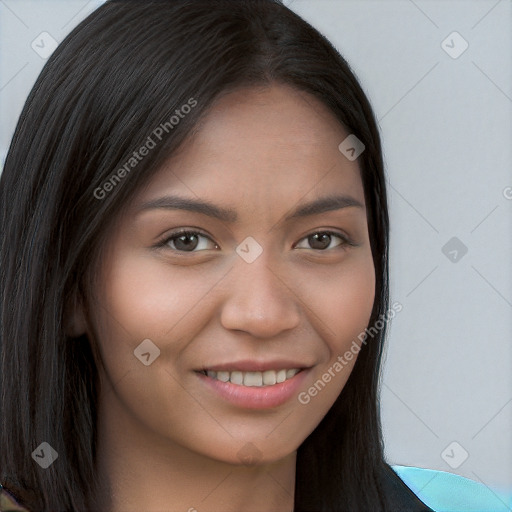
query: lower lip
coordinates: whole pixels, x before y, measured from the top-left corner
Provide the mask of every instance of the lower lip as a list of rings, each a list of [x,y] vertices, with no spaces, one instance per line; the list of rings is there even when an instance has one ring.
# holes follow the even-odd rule
[[[196,372],[201,381],[217,394],[226,400],[239,407],[250,409],[268,409],[277,407],[285,403],[298,393],[298,391],[306,377],[310,369],[304,369],[291,378],[281,383],[261,387],[236,385],[230,382],[224,382],[207,376],[201,373]]]

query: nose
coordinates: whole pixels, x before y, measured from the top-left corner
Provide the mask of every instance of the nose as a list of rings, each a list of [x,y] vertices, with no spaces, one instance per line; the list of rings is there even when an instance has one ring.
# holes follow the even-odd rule
[[[221,323],[226,329],[243,331],[256,338],[268,338],[277,336],[281,333],[295,328],[300,324],[301,314],[301,303],[292,285],[286,277],[262,255],[250,264],[238,258],[226,284],[227,297],[222,306]]]

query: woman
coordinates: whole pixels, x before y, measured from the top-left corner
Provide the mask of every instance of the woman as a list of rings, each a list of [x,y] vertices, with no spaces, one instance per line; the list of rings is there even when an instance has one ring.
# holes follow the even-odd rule
[[[0,510],[377,511],[433,511],[385,460],[378,407],[378,383],[386,323],[396,307],[388,305],[388,213],[380,139],[371,107],[347,63],[316,30],[275,0],[170,1],[109,1],[74,29],[47,62],[24,107],[1,176],[2,232],[1,387],[0,480],[2,487]]]

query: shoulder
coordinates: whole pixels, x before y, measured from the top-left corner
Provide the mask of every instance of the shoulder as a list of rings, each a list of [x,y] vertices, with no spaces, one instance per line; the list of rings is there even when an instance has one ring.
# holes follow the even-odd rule
[[[19,505],[14,496],[9,492],[0,483],[0,512],[29,512],[27,509]]]
[[[504,512],[509,511],[512,504],[512,492],[503,492],[467,478],[444,471],[407,466],[393,465],[391,467],[400,478],[417,496],[424,503],[437,512]]]

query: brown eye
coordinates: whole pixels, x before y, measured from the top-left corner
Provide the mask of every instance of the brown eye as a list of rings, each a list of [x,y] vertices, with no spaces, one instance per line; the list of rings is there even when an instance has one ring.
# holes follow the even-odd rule
[[[218,245],[213,242],[210,237],[198,231],[179,231],[168,236],[158,244],[159,247],[168,248],[175,251],[182,252],[198,252],[202,250],[217,249]],[[209,242],[213,247],[207,247]]]
[[[304,246],[296,245],[296,247],[301,248],[318,250],[323,251],[334,248],[350,244],[349,240],[344,236],[342,234],[329,231],[320,231],[322,232],[317,232],[308,236],[303,239],[310,246]],[[335,243],[336,238],[342,242],[340,243]]]

